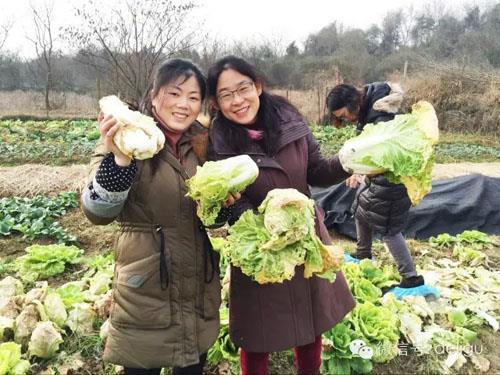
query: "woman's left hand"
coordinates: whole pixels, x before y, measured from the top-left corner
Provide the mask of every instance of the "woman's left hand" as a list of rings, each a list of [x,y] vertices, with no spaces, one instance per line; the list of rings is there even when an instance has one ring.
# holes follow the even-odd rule
[[[227,197],[225,202],[223,204],[224,207],[227,207],[232,205],[238,200],[241,198],[241,194],[239,193],[229,193]]]

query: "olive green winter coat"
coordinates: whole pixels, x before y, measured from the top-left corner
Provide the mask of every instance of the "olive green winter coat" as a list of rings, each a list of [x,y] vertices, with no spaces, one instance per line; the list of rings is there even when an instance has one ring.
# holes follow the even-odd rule
[[[205,130],[195,122],[178,142],[178,160],[167,143],[156,160],[137,161],[138,171],[122,210],[116,219],[121,225],[115,248],[115,274],[113,288],[113,303],[110,318],[110,329],[104,352],[104,360],[127,367],[140,368],[153,368],[175,366],[183,367],[197,363],[201,354],[206,353],[218,336],[219,327],[220,284],[218,270],[218,259],[211,249],[206,233],[200,226],[195,213],[195,204],[186,194],[185,180],[194,175],[197,166],[203,161],[199,152],[195,153],[196,143],[206,135]],[[163,235],[168,286],[160,282],[160,249]],[[83,209],[89,220],[96,224],[108,224],[116,218],[97,217],[83,203]],[[92,178],[104,155],[98,149],[92,160]],[[157,162],[155,174],[152,165]]]

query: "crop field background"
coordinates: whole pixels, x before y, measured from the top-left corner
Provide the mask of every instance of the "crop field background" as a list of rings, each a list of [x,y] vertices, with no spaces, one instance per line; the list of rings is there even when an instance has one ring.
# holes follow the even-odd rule
[[[136,106],[147,91],[153,73],[163,60],[176,56],[193,60],[204,72],[221,57],[231,54],[243,57],[264,74],[264,87],[294,103],[310,126],[326,157],[333,156],[356,131],[353,125],[337,129],[329,126],[325,98],[334,85],[348,83],[360,88],[368,82],[384,81],[400,83],[405,93],[404,111],[420,99],[433,104],[439,120],[440,136],[432,179],[441,179],[477,173],[500,178],[500,5],[497,1],[466,2],[432,0],[370,16],[370,24],[354,28],[341,18],[341,12],[327,12],[328,2],[305,4],[302,12],[316,10],[332,16],[328,24],[319,25],[301,41],[279,36],[254,34],[255,39],[230,41],[192,20],[199,5],[223,2],[183,1],[180,7],[170,0],[64,2],[57,0],[21,1],[4,3],[0,12],[0,375],[123,375],[123,368],[102,361],[111,303],[117,223],[96,227],[86,220],[80,208],[80,194],[87,181],[89,159],[100,137],[97,125],[98,98],[113,94]],[[442,292],[439,299],[408,298],[398,302],[381,291],[400,280],[394,262],[382,243],[374,244],[376,263],[343,264],[343,271],[358,305],[346,318],[323,336],[322,375],[370,374],[500,374],[500,237],[470,230],[459,233],[443,233],[426,241],[407,240],[419,272]],[[208,354],[205,374],[239,374],[238,350],[228,336],[228,264],[221,260],[222,296],[220,335]],[[261,16],[275,4],[245,6],[244,13],[234,1],[230,8],[237,13],[238,27],[250,19],[253,29],[261,31]],[[270,354],[270,375],[296,374],[292,350]],[[332,231],[333,240],[347,252],[355,252],[355,242]],[[215,249],[223,247],[228,228],[209,232]],[[362,339],[365,352],[353,350],[349,344]],[[240,17],[251,10],[259,10],[259,17]],[[353,13],[358,19],[369,8],[362,6]],[[20,5],[15,15],[8,12],[9,5]],[[292,20],[283,16],[273,26]],[[206,102],[204,116],[210,111]]]
[[[32,374],[120,374],[121,369],[101,361],[104,338],[100,337],[100,331],[107,318],[112,276],[114,239],[118,229],[115,223],[101,228],[88,223],[79,208],[79,192],[85,182],[89,158],[99,138],[95,119],[64,119],[34,120],[9,118],[0,121],[0,279],[5,284],[14,276],[22,285],[22,292],[17,292],[15,314],[0,304],[0,314],[10,314],[20,323],[19,313],[26,310],[28,295],[38,294],[48,312],[50,305],[47,296],[57,294],[63,302],[67,315],[56,327],[61,341],[58,350],[48,358],[31,357],[29,366]],[[405,305],[397,307],[379,297],[384,282],[397,279],[392,259],[380,243],[375,247],[376,257],[385,274],[378,274],[365,266],[349,266],[344,270],[360,306],[383,319],[394,319],[393,333],[387,331],[385,341],[364,331],[352,317],[324,336],[323,373],[336,373],[342,369],[353,373],[370,371],[375,374],[430,373],[447,371],[465,374],[480,371],[491,374],[500,372],[497,325],[500,276],[498,272],[500,237],[473,234],[470,238],[444,235],[433,242],[409,240],[411,251],[421,270],[432,275],[445,269],[447,273],[438,275],[446,281],[440,286],[456,296],[446,296],[441,302],[407,301]],[[500,149],[495,139],[481,135],[444,131],[438,148],[434,179],[479,172],[500,178]],[[230,342],[227,332],[227,308],[223,304],[221,334],[209,356],[206,372],[213,374],[238,373],[237,349]],[[326,156],[333,155],[347,139],[355,135],[354,126],[336,129],[329,126],[310,124]],[[410,323],[399,320],[401,316],[419,321],[422,328],[441,329],[449,333],[436,333],[432,348],[441,348],[443,352],[429,351],[423,354],[415,350]],[[361,363],[345,352],[347,341],[354,337],[361,338],[375,347],[392,352]],[[293,356],[290,351],[271,355],[270,372],[274,374],[293,374]],[[13,339],[29,347],[29,338],[8,327],[2,331],[4,342]],[[459,339],[460,348],[470,348],[471,354],[459,350],[451,360],[443,348],[455,339]],[[333,238],[347,251],[354,251],[355,243],[332,232]],[[482,298],[485,316],[478,313],[471,299]],[[454,312],[466,311],[463,323],[452,319]],[[225,234],[218,232],[211,235],[222,241]],[[470,304],[469,309],[456,303],[461,301]],[[358,319],[363,319],[361,310]]]

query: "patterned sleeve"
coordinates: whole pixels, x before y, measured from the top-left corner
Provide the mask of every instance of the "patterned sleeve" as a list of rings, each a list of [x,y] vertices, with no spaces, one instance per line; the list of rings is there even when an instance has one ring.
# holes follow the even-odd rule
[[[85,214],[90,221],[98,225],[104,225],[113,221],[120,213],[124,206],[137,171],[137,165],[134,160],[128,167],[121,167],[116,165],[113,154],[107,154],[99,164],[92,180],[84,189],[82,193],[82,207]]]
[[[94,178],[89,187],[90,193],[90,198],[94,200],[101,199],[110,202],[117,202],[126,199],[133,180],[137,171],[137,165],[134,159],[128,167],[120,167],[115,163],[113,154],[109,154],[102,161],[98,169]]]

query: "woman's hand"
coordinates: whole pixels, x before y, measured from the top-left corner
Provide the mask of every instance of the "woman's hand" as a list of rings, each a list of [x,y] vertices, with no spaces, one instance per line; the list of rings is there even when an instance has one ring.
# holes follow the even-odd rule
[[[229,193],[227,197],[225,202],[223,203],[223,207],[227,207],[232,205],[238,200],[241,198],[241,194],[239,193],[233,193],[235,194]]]
[[[363,175],[355,174],[354,174],[347,179],[346,180],[346,184],[349,188],[356,189],[360,184],[363,181],[364,177]]]
[[[122,167],[126,167],[131,163],[132,159],[120,151],[113,141],[114,136],[119,128],[118,120],[111,115],[105,115],[100,111],[98,118],[101,138],[108,152],[114,153],[115,163]]]

